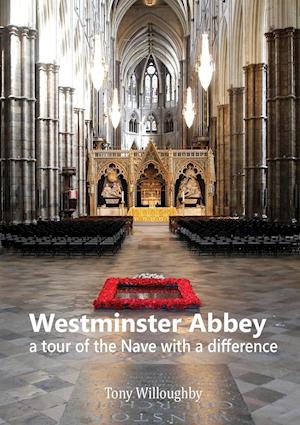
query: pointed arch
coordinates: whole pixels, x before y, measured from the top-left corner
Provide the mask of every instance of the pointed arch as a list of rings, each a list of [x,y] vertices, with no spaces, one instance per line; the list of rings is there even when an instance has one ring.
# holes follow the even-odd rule
[[[144,100],[145,104],[151,107],[158,105],[159,82],[159,74],[157,64],[154,59],[153,55],[150,55],[148,60],[144,69],[143,82],[143,86]]]
[[[129,132],[131,132],[137,134],[139,129],[139,119],[138,115],[136,111],[134,111],[131,116],[129,122]]]
[[[159,123],[157,117],[155,113],[151,112],[146,116],[144,124],[145,128],[145,132],[149,134],[156,134],[158,131],[158,127]]]

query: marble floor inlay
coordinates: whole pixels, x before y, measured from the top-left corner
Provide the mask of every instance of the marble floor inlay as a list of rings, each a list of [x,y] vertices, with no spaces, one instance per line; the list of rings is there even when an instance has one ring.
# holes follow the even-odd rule
[[[127,238],[121,250],[114,256],[95,258],[46,258],[24,257],[10,253],[0,254],[0,424],[21,425],[51,425],[59,424],[82,370],[93,361],[104,364],[155,364],[226,365],[239,389],[256,425],[300,425],[300,338],[300,261],[298,257],[273,258],[204,258],[190,252],[168,229],[168,225],[140,224],[134,226],[133,235]],[[190,280],[195,291],[203,301],[202,313],[212,312],[220,317],[227,311],[233,318],[267,318],[267,324],[259,341],[277,342],[280,351],[274,355],[258,354],[219,354],[195,353],[165,354],[161,352],[145,354],[122,353],[110,354],[44,353],[29,353],[28,348],[31,341],[39,344],[44,340],[49,342],[80,341],[87,337],[95,338],[95,335],[85,334],[33,333],[28,316],[29,313],[52,313],[67,319],[85,314],[92,317],[113,317],[113,311],[93,311],[91,304],[106,278],[112,276],[120,277],[132,276],[145,272],[161,273],[167,276],[185,277]],[[187,334],[192,312],[166,312],[160,311],[155,313],[159,317],[183,317],[183,324],[180,333],[167,336],[183,338],[191,342],[200,341],[206,346],[214,336],[207,334]],[[158,342],[166,340],[166,334],[147,334],[131,335],[136,341]],[[121,315],[137,318],[150,315],[154,312],[126,312]],[[104,334],[103,339],[108,342],[119,341],[120,335]],[[249,340],[249,335],[236,333],[233,339],[240,342]]]

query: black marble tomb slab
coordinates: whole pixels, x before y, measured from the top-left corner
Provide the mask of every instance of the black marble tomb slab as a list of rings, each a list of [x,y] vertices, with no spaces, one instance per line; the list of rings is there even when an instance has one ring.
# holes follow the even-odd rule
[[[223,365],[148,365],[134,365],[116,364],[106,365],[94,363],[83,369],[61,421],[60,425],[116,425],[120,424],[131,425],[255,425],[242,397],[227,366]],[[173,400],[139,399],[135,388],[142,387],[158,387],[162,390],[171,390],[192,389],[202,391],[201,401],[197,403],[191,399],[178,402]],[[111,387],[115,390],[133,390],[133,398],[128,402],[121,400],[109,400],[106,396],[105,387]]]

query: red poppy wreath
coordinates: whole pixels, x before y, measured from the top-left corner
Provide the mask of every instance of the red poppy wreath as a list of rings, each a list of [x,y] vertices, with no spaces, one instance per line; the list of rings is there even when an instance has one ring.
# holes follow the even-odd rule
[[[178,310],[198,308],[202,305],[200,300],[193,290],[189,280],[185,279],[169,278],[160,279],[150,278],[108,278],[98,296],[93,303],[95,309],[159,309]]]

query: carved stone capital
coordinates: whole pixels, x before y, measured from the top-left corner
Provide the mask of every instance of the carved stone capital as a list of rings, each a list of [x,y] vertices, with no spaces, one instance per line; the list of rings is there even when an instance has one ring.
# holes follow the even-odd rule
[[[36,39],[37,31],[31,28],[23,26],[9,25],[8,26],[2,27],[0,29],[0,35],[1,33],[9,35],[15,35],[19,37],[24,36],[26,36],[28,38]]]
[[[60,86],[58,87],[59,91],[60,92],[65,94],[68,93],[73,94],[75,92],[75,88],[73,88],[69,86]]]
[[[240,95],[244,94],[245,90],[245,87],[231,87],[228,91],[229,95]]]
[[[58,73],[60,68],[59,65],[52,63],[45,63],[39,62],[35,64],[38,70],[49,72],[50,71],[54,73]]]

